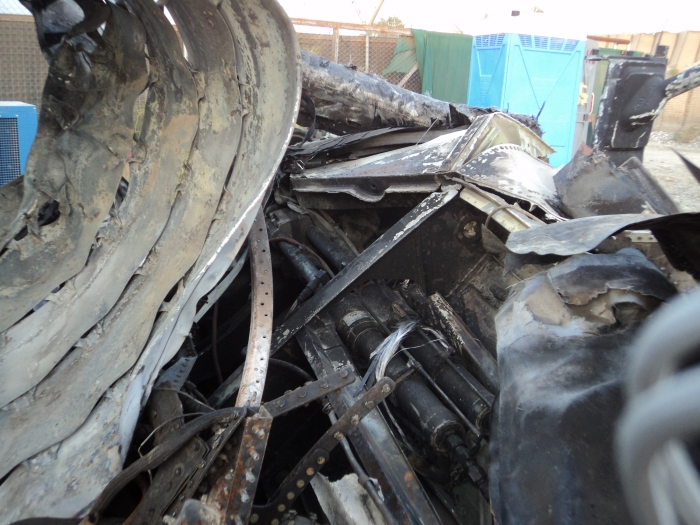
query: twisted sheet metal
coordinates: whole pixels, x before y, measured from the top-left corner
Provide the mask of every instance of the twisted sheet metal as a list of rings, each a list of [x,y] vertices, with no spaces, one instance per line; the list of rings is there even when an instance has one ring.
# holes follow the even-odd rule
[[[130,186],[123,204],[111,212],[91,241],[93,248],[85,266],[41,307],[5,333],[0,346],[0,376],[9,378],[0,395],[13,402],[0,411],[0,426],[4,434],[0,472],[7,474],[22,460],[27,465],[14,469],[0,487],[1,523],[36,515],[72,516],[84,509],[121,467],[141,408],[160,369],[174,354],[189,331],[199,298],[215,286],[239,251],[269,183],[290,138],[299,103],[301,85],[298,46],[291,23],[275,1],[252,0],[240,3],[224,0],[215,5],[206,0],[174,1],[167,6],[177,23],[193,71],[188,70],[180,41],[160,9],[148,0],[130,0],[130,20],[145,27],[149,58],[149,93],[140,140],[132,142],[128,172],[123,173]],[[27,370],[11,378],[10,359],[15,370]],[[110,4],[121,16],[129,13]],[[25,264],[46,264],[38,259]]]

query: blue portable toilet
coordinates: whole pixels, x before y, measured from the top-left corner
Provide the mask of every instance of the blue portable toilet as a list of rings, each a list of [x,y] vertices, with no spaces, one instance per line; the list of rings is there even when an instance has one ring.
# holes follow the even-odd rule
[[[36,106],[19,102],[10,102],[0,101],[0,186],[5,184],[24,174],[28,155],[37,132],[38,121]]]
[[[579,98],[586,42],[579,40],[522,34],[501,33],[475,36],[473,43],[467,104],[474,106],[496,107],[504,111],[539,116],[539,122],[543,132],[543,139],[557,151],[549,157],[552,166],[559,167],[567,163],[572,158]]]

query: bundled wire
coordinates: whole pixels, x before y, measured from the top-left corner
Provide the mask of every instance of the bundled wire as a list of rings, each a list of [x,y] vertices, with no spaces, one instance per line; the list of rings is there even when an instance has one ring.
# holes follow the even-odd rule
[[[419,325],[419,321],[407,321],[400,323],[395,331],[386,337],[382,343],[375,349],[369,357],[372,361],[355,395],[358,395],[369,381],[373,373],[376,381],[380,380],[384,376],[387,365],[400,349],[402,341],[409,335],[409,333]]]

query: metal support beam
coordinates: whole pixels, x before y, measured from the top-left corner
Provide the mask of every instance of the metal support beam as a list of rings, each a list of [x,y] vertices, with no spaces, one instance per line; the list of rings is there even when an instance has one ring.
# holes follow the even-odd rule
[[[403,28],[395,28],[383,26],[378,26],[366,24],[342,23],[337,22],[316,20],[297,18],[291,18],[292,23],[295,25],[318,27],[323,27],[337,29],[344,29],[358,31],[387,34],[407,36],[412,36],[411,30]]]

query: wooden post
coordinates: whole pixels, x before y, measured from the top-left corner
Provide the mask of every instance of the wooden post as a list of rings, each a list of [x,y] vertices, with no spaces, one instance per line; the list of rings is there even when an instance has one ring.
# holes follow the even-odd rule
[[[370,65],[369,67],[370,47],[370,38],[369,33],[366,33],[365,38],[365,72],[369,74]]]
[[[418,65],[417,63],[413,65],[413,66],[405,75],[399,82],[397,85],[399,87],[403,87],[410,78],[418,69]]]
[[[339,59],[339,46],[340,42],[339,27],[334,25],[333,30],[333,52],[334,62],[338,63]]]

